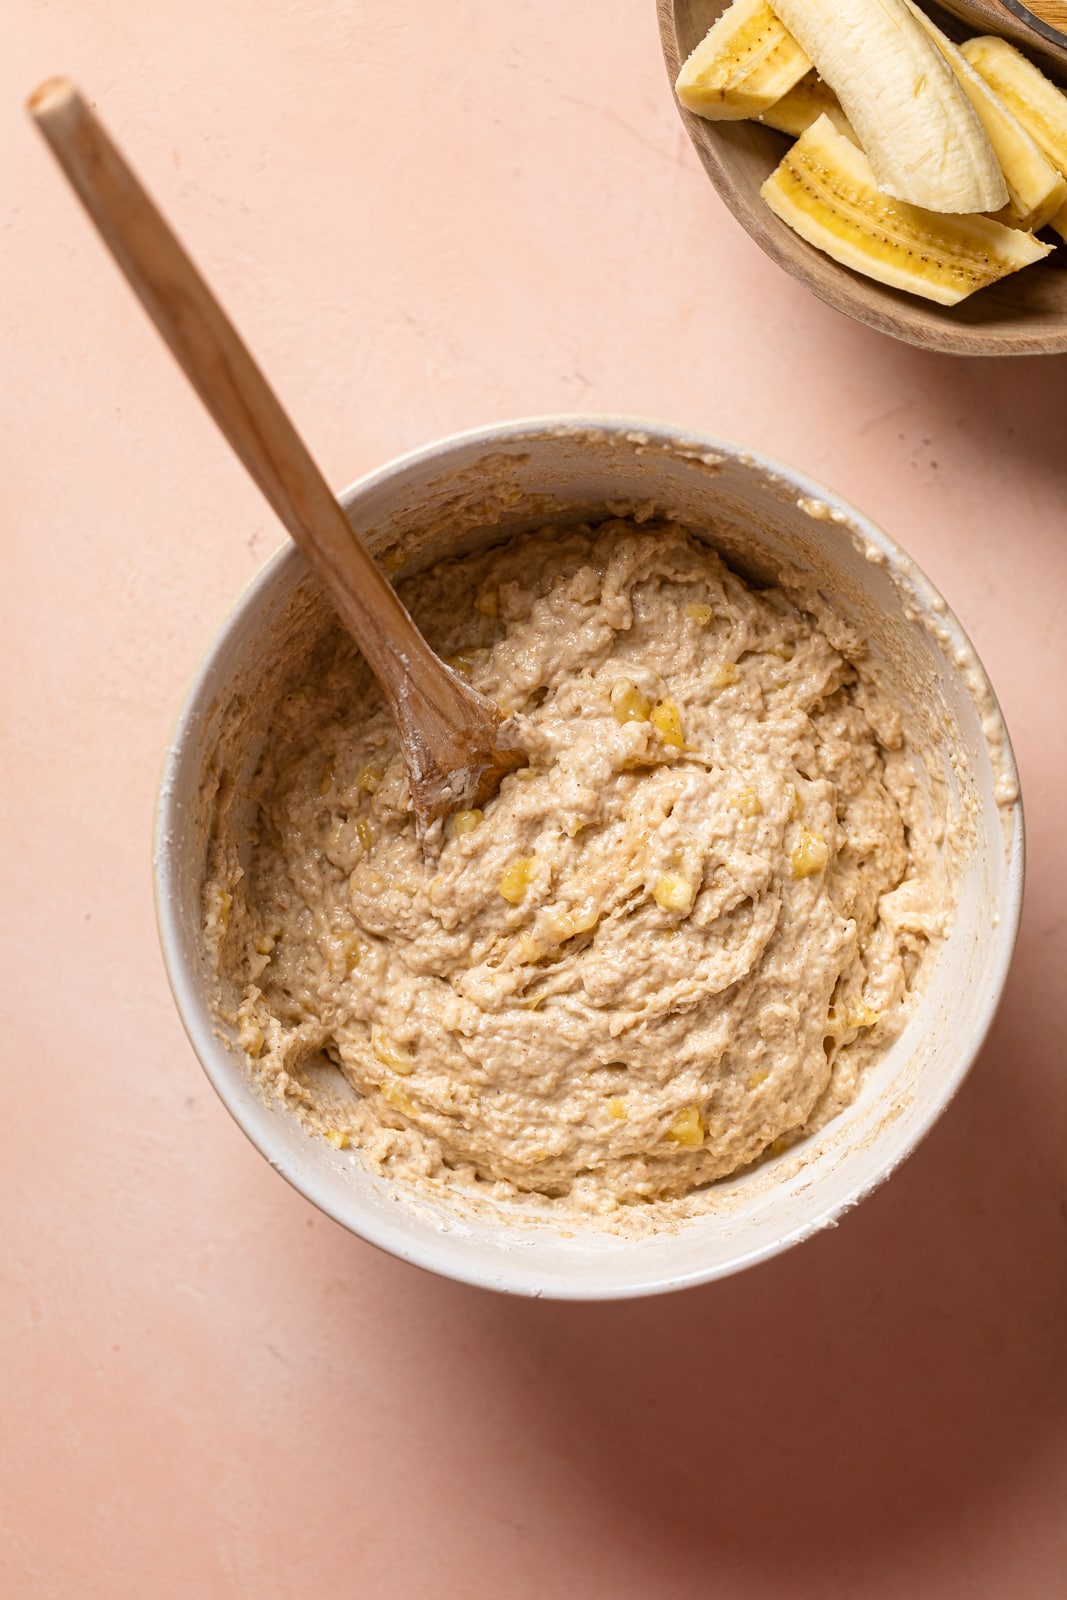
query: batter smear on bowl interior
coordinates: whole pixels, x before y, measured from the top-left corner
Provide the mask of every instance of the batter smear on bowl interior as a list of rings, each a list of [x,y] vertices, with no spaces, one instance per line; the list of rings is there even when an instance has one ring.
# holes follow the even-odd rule
[[[543,530],[415,576],[400,591],[434,648],[519,719],[531,760],[483,810],[454,817],[437,860],[423,857],[388,710],[355,648],[339,627],[329,632],[276,708],[253,787],[258,817],[243,871],[224,826],[214,842],[204,905],[227,1015],[264,1086],[281,1096],[310,1128],[401,1179],[502,1184],[590,1212],[678,1198],[743,1166],[830,1115],[854,1094],[862,1067],[899,1029],[925,953],[946,929],[941,833],[896,701],[825,602],[748,584],[680,526],[614,519],[593,527]]]

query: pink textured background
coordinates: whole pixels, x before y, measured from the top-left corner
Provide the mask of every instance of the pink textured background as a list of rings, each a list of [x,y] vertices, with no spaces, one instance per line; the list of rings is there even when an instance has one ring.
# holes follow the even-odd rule
[[[292,0],[12,1],[0,74],[0,291],[4,680],[3,839],[5,1062],[0,1138],[4,1279],[0,1312],[0,1595],[41,1600],[248,1596],[728,1597],[732,1600],[1051,1600],[1067,1587],[1067,1405],[1064,1006],[1067,363],[967,364],[898,347],[826,310],[760,255],[716,200],[682,134],[661,69],[651,0]],[[248,1146],[209,1091],[175,1018],[157,954],[149,882],[149,826],[158,761],[187,674],[231,597],[279,540],[278,530],[192,400],[26,124],[20,102],[38,79],[60,69],[78,76],[130,150],[228,303],[338,486],[401,449],[480,421],[557,409],[623,409],[727,433],[802,465],[857,501],[913,552],[957,607],[997,683],[1017,745],[1029,815],[1031,873],[1020,950],[993,1039],[956,1105],[920,1152],[842,1227],[745,1276],[670,1300],[596,1308],[506,1301],[436,1281],[375,1253],[314,1212]]]

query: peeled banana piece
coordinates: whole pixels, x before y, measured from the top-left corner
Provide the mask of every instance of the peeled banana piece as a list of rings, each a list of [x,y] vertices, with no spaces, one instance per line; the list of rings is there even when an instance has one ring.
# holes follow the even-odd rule
[[[956,46],[912,0],[904,1],[944,56],[982,124],[1004,176],[1008,192],[1008,203],[995,217],[1006,225],[1036,232],[1059,215],[1067,226],[1067,181],[1043,153],[1037,143]],[[833,92],[813,70],[757,119],[762,123],[798,138],[822,114],[828,115],[838,131],[858,141]]]
[[[774,9],[838,99],[876,175],[877,183],[887,195],[933,211],[959,213],[998,210],[1008,202],[1008,191],[996,157],[975,112],[937,46],[901,0],[774,0]]]
[[[737,120],[756,117],[788,92],[811,68],[807,57],[765,0],[734,0],[683,64],[675,85],[679,100],[689,111],[713,120]]]
[[[792,89],[760,116],[759,121],[768,126],[797,137],[815,122],[820,115],[827,115],[839,131],[847,134],[851,129],[833,92],[814,72],[810,72]]]
[[[895,199],[879,189],[874,170],[863,152],[823,115],[800,137],[759,191],[772,210],[802,237],[843,264],[875,280],[946,305],[954,305],[972,293],[1047,255],[1051,248],[1032,236],[985,217],[937,214]]]
[[[967,40],[961,48],[965,56],[993,91],[1008,107],[1056,168],[1067,176],[1067,97],[1037,67],[1005,41],[995,37],[979,37]],[[1066,201],[1050,219],[1051,226],[1067,240],[1067,205]]]
[[[958,47],[910,0],[906,0],[909,8],[942,52],[981,122],[1003,173],[1008,191],[1008,205],[997,219],[1029,231],[1038,231],[1067,203],[1067,181],[1045,156],[1031,135],[990,87]]]
[[[1003,39],[992,37],[979,37],[966,40],[961,47],[962,53],[996,95],[1031,135],[1055,167],[1062,173],[1067,173],[1067,97],[1032,63]]]

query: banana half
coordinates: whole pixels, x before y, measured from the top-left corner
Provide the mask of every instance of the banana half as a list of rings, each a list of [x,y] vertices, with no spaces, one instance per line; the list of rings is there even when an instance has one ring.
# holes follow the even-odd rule
[[[997,95],[963,53],[911,0],[906,0],[909,8],[943,54],[983,126],[1003,173],[1008,191],[1008,205],[998,219],[1030,231],[1041,229],[1067,202],[1067,183],[1022,124]],[[1063,101],[1063,109],[1067,114],[1067,101]]]
[[[765,0],[734,0],[687,59],[676,81],[676,92],[681,103],[691,112],[715,120],[738,120],[756,117],[781,98],[810,70],[810,63],[801,48]]]
[[[961,48],[966,58],[1032,137],[1053,166],[1067,177],[1067,96],[1033,64],[1004,40],[996,37],[980,37],[967,40]],[[1067,240],[1067,205],[1066,201],[1051,218],[1051,226]]]
[[[943,54],[902,0],[774,0],[775,12],[836,95],[874,171],[877,183],[887,195],[933,211],[956,213],[996,211],[1008,203],[1007,186],[988,137]]]
[[[803,133],[761,188],[761,195],[777,216],[803,238],[842,264],[880,282],[946,305],[955,305],[974,292],[1048,255],[1051,248],[1027,233],[982,216],[937,214],[895,199],[880,190],[874,170],[863,152],[824,115]]]

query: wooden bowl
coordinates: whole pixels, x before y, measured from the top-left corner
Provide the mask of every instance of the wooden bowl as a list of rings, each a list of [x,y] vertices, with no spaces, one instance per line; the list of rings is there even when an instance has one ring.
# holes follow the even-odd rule
[[[679,113],[713,184],[731,211],[767,254],[828,304],[871,327],[914,345],[947,353],[977,356],[1067,353],[1067,245],[1061,244],[1049,259],[1015,273],[953,307],[944,307],[862,277],[809,245],[774,215],[759,195],[760,186],[780,160],[790,141],[782,134],[751,121],[713,122],[688,113],[678,104]],[[972,4],[950,0],[936,20],[956,36],[997,31],[1022,46],[1034,61],[1063,84],[1067,79],[1067,48],[1040,36],[995,0]],[[727,0],[658,0],[661,41],[672,88],[682,63],[726,7]],[[953,17],[965,21],[965,27],[953,26]]]

